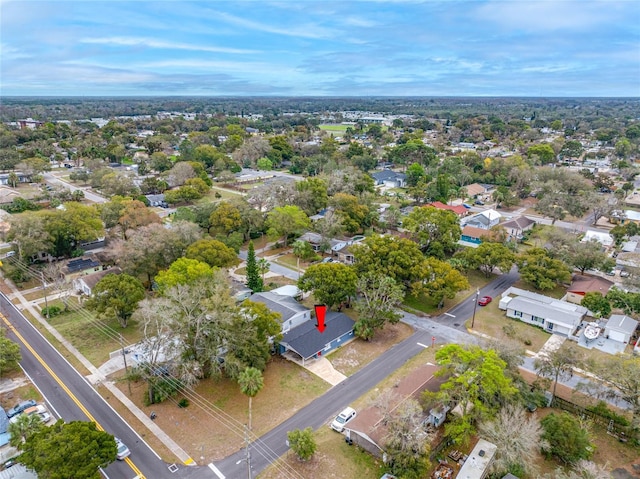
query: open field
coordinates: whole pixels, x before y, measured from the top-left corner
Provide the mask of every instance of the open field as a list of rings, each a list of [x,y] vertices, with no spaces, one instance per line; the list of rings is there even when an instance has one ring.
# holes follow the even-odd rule
[[[346,130],[350,125],[334,124],[324,124],[318,126],[320,130],[326,131],[329,132],[335,132],[344,133]]]

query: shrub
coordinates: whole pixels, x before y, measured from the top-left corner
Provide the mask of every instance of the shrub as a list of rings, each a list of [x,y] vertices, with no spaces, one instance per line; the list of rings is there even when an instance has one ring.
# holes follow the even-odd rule
[[[524,344],[528,346],[532,345],[532,341],[528,338],[525,338],[524,340]]]
[[[188,407],[190,403],[188,399],[186,398],[182,398],[178,403],[178,407],[180,408],[184,408]]]
[[[588,407],[587,410],[592,412],[602,417],[607,419],[612,420],[617,424],[626,427],[630,425],[629,421],[625,417],[620,415],[609,409],[605,401],[600,401],[594,406]]]
[[[516,335],[516,330],[514,325],[510,323],[507,324],[502,327],[503,331],[507,337],[512,338]]]
[[[582,459],[589,459],[593,451],[593,447],[589,439],[588,432],[582,428],[578,420],[567,412],[559,414],[552,413],[545,417],[541,422],[544,432],[541,438],[547,442],[542,451],[547,457],[555,457],[568,464],[574,463]]]
[[[58,315],[62,312],[61,308],[57,306],[49,306],[41,309],[41,314],[46,317],[51,318],[52,318]]]

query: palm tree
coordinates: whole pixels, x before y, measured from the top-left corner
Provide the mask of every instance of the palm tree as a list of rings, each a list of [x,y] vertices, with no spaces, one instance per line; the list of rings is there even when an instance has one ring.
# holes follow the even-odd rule
[[[265,274],[269,271],[271,264],[264,258],[262,258],[257,261],[257,267],[261,275],[263,284],[264,284],[264,278]]]
[[[249,397],[249,423],[248,427],[251,431],[252,413],[252,400],[263,387],[264,383],[263,377],[261,371],[253,367],[248,367],[239,374],[238,380],[242,393]]]
[[[41,418],[38,414],[21,414],[15,422],[11,422],[8,427],[8,432],[10,436],[10,445],[18,448],[32,435],[39,431],[44,425]]]

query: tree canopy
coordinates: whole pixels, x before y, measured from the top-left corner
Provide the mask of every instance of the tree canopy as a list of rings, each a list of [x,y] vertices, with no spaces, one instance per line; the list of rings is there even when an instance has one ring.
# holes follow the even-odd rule
[[[103,277],[96,285],[93,289],[91,298],[87,301],[86,305],[89,309],[93,309],[105,317],[117,319],[122,327],[126,327],[129,319],[135,310],[137,305],[145,296],[145,289],[141,282],[136,278],[126,274],[115,274],[111,273]]]
[[[301,277],[298,282],[298,287],[303,291],[312,291],[317,302],[325,304],[330,308],[337,305],[339,310],[342,303],[349,302],[351,297],[355,296],[357,277],[356,272],[349,266],[339,263],[334,262],[332,263],[322,263],[310,266]]]
[[[52,479],[98,479],[102,476],[97,469],[107,466],[116,459],[117,447],[113,436],[103,431],[99,431],[93,422],[74,421],[67,423],[59,419],[53,426],[44,428],[29,436],[21,447],[23,452],[19,457],[19,461],[37,473],[39,478]]]

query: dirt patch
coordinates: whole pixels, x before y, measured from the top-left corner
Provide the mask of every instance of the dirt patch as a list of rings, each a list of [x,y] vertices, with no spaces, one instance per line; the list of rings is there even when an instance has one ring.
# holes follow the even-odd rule
[[[334,368],[346,376],[350,376],[367,364],[382,354],[395,344],[400,342],[410,336],[413,332],[410,326],[403,323],[397,323],[397,324],[385,326],[382,330],[376,331],[375,335],[371,341],[364,341],[360,339],[356,339],[327,356]]]

